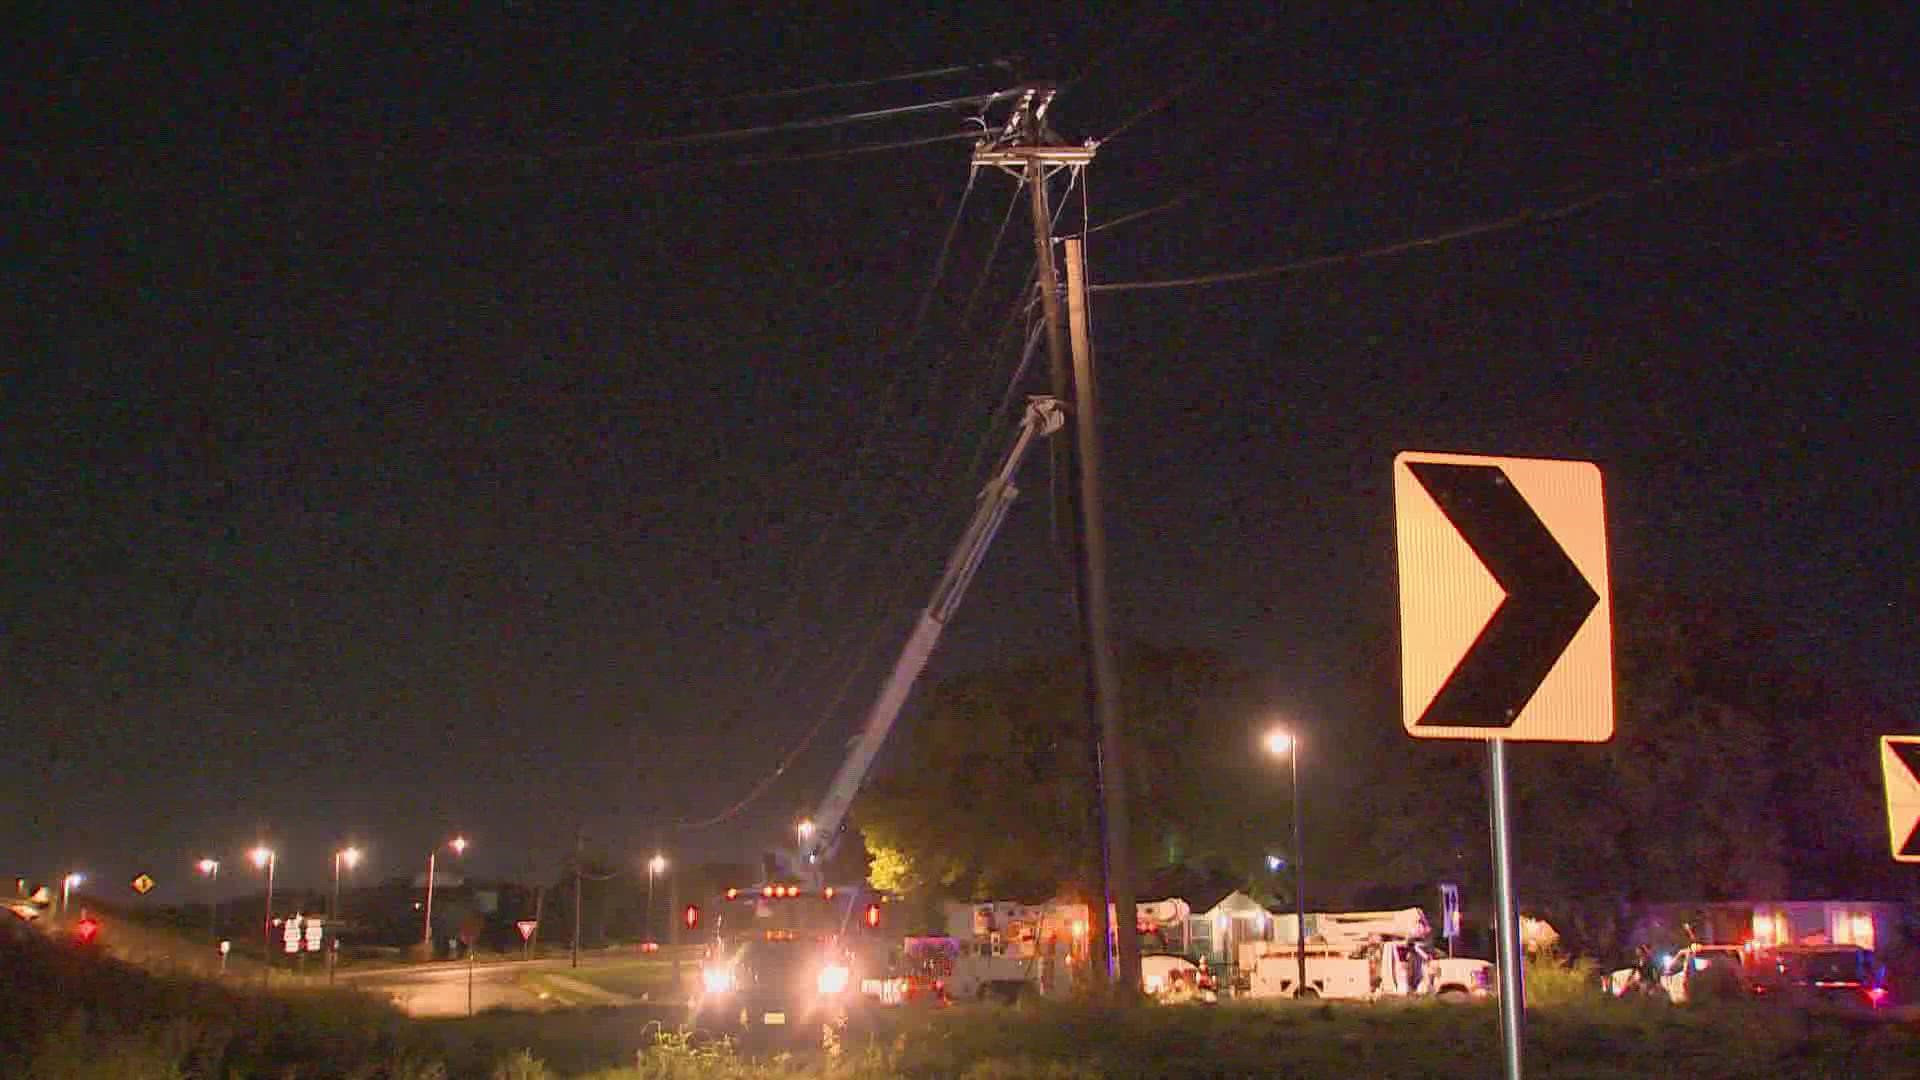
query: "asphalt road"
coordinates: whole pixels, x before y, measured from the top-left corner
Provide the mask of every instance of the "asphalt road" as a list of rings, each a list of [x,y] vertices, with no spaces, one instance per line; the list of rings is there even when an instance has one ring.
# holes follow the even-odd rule
[[[467,1015],[469,1011],[469,967],[458,962],[436,964],[339,975],[340,983],[390,998],[401,1010],[414,1017]],[[471,1011],[478,1012],[491,1008],[538,1009],[549,1007],[533,992],[521,986],[520,977],[533,969],[554,966],[549,961],[478,964],[471,969]]]
[[[640,1003],[638,999],[596,987],[568,975],[573,969],[568,959],[562,957],[528,961],[498,961],[475,964],[471,971],[471,1011],[476,1013],[493,1007],[535,1011],[581,1005],[627,1006]],[[464,1016],[469,1013],[469,967],[456,961],[424,965],[339,972],[339,983],[388,998],[403,1011],[414,1017]],[[582,969],[632,960],[627,955],[582,955]],[[543,995],[539,988],[543,985],[558,995]]]

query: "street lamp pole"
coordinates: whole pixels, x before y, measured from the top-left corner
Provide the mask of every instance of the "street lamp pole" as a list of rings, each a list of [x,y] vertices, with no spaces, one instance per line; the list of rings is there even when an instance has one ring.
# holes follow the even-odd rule
[[[264,926],[263,985],[269,981],[273,957],[273,899],[276,862],[276,853],[271,849],[259,845],[251,853],[251,858],[257,868],[264,868],[267,874],[267,883]]]
[[[1301,794],[1298,771],[1300,749],[1296,739],[1289,758],[1293,808],[1293,853],[1296,875],[1296,927],[1297,983],[1300,993],[1304,993],[1307,985],[1306,936],[1305,924],[1303,827]]]
[[[200,859],[197,865],[199,872],[209,881],[210,932],[214,939],[218,940],[217,880],[220,864],[218,860],[209,857]]]
[[[331,901],[328,911],[328,922],[338,921],[339,916],[341,868],[343,860],[349,870],[357,866],[361,853],[357,847],[349,846],[334,853],[333,864],[333,888]]]
[[[426,948],[428,961],[433,958],[433,941],[431,927],[432,907],[438,846],[429,853],[426,897],[424,907],[423,934],[423,944]],[[445,846],[451,846],[457,855],[463,853],[467,844],[463,836],[457,836]]]
[[[1276,756],[1285,755],[1289,762],[1292,809],[1292,856],[1295,872],[1297,978],[1295,996],[1304,997],[1308,991],[1304,891],[1303,818],[1298,766],[1300,753],[1300,742],[1291,732],[1276,730],[1269,733],[1266,740],[1267,749]]]
[[[60,909],[63,918],[69,913],[71,891],[74,886],[84,883],[85,875],[78,872],[70,872],[64,876],[62,883],[62,893]]]
[[[645,935],[648,942],[656,941],[652,932],[652,920],[654,908],[654,886],[655,876],[665,869],[666,861],[662,855],[657,853],[648,861],[648,895],[647,910],[645,918]]]

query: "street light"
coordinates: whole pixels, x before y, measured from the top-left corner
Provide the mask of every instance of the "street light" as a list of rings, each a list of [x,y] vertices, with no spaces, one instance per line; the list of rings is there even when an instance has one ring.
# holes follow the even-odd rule
[[[338,920],[341,870],[342,862],[350,870],[356,867],[361,858],[362,852],[356,847],[350,845],[335,852],[333,860],[333,888],[332,899],[328,912],[329,922]]]
[[[198,872],[209,881],[210,931],[214,938],[218,939],[217,894],[217,878],[221,863],[216,859],[204,856],[196,865]]]
[[[1294,735],[1283,729],[1274,729],[1266,735],[1265,746],[1271,754],[1288,757],[1293,808],[1293,850],[1291,854],[1295,869],[1297,982],[1295,997],[1303,997],[1307,990],[1306,932],[1305,928],[1303,831],[1299,771],[1300,746]]]
[[[646,941],[651,942],[655,940],[651,930],[651,923],[654,906],[654,880],[656,875],[664,872],[667,866],[667,862],[662,854],[657,853],[647,862],[648,876],[648,902],[645,923]]]
[[[811,863],[813,856],[809,849],[809,843],[815,831],[815,827],[811,819],[802,819],[797,826],[797,833],[800,851],[804,859]]]
[[[267,875],[266,906],[266,915],[264,929],[263,984],[269,980],[273,957],[272,920],[274,881],[276,862],[275,851],[261,844],[250,851],[249,856],[257,869],[264,869]]]
[[[431,960],[433,956],[433,941],[431,929],[431,918],[437,854],[437,847],[430,851],[429,857],[423,933],[423,943],[427,949],[427,959]],[[457,855],[463,854],[469,844],[463,836],[457,836],[443,846],[451,847]]]
[[[64,918],[69,908],[71,891],[75,887],[85,882],[86,878],[84,874],[79,872],[70,872],[62,879],[62,894],[60,910]]]

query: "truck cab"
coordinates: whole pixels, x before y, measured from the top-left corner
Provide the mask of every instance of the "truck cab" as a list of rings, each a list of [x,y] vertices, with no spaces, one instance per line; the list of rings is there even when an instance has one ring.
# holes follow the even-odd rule
[[[713,935],[702,956],[700,985],[691,1005],[694,1026],[741,1036],[791,1036],[810,1041],[857,1019],[863,1004],[861,990],[870,973],[873,938],[869,921],[878,904],[865,904],[869,918],[859,917],[865,897],[846,891],[805,889],[794,884],[771,884],[749,889],[730,889],[717,907]]]

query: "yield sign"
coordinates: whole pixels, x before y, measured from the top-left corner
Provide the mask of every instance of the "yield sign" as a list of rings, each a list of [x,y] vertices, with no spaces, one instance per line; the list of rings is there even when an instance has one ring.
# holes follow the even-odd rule
[[[523,940],[529,940],[538,925],[537,921],[533,920],[521,920],[515,924]]]
[[[1598,742],[1611,738],[1614,724],[1610,602],[1601,478],[1597,466],[1583,462],[1406,452],[1396,456],[1394,469],[1401,615],[1403,721],[1409,734],[1425,738]]]
[[[1920,736],[1887,735],[1881,738],[1882,755],[1892,854],[1897,862],[1920,862]]]

